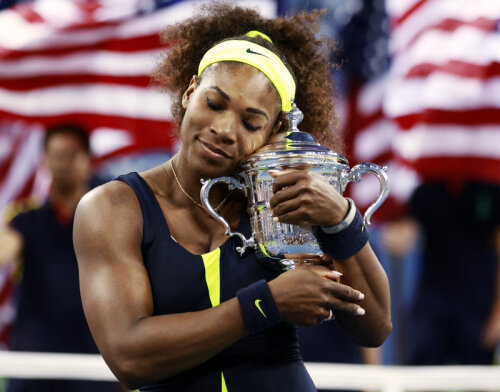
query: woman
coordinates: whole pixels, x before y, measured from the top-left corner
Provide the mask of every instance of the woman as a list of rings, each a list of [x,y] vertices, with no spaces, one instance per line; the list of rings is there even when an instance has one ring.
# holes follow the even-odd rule
[[[253,250],[240,257],[236,252],[237,240],[227,240],[223,227],[212,218],[199,202],[200,179],[231,175],[247,156],[264,145],[271,136],[286,128],[285,114],[290,108],[290,99],[294,98],[305,114],[304,129],[312,131],[323,142],[328,141],[334,117],[329,80],[328,53],[314,36],[318,13],[267,20],[252,11],[218,3],[187,23],[167,28],[163,38],[176,43],[158,69],[157,78],[174,96],[174,114],[180,126],[181,149],[170,161],[140,174],[130,173],[87,194],[78,206],[74,236],[80,272],[82,300],[91,331],[105,360],[118,379],[130,387],[148,391],[315,391],[314,386],[303,365],[298,348],[294,325],[313,325],[331,318],[334,310],[338,321],[351,337],[361,344],[372,346],[380,345],[391,330],[388,285],[385,274],[370,247],[358,213],[350,224],[345,220],[355,208],[320,177],[304,170],[275,174],[274,197],[270,200],[275,218],[288,223],[305,223],[315,226],[318,238],[328,253],[335,258],[334,270],[321,266],[298,268],[279,275],[257,263]],[[250,230],[245,200],[239,192],[231,192],[222,186],[211,191],[211,202],[235,230],[248,234]],[[347,226],[337,234],[326,234],[337,227]]]

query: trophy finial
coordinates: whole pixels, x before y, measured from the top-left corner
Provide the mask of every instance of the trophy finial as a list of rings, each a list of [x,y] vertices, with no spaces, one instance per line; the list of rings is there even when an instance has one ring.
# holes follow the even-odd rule
[[[292,109],[290,111],[286,116],[287,118],[290,122],[290,130],[291,132],[295,132],[299,131],[298,126],[298,124],[302,121],[304,117],[302,112],[301,111],[296,105],[293,98],[291,100],[291,105]]]
[[[290,123],[290,127],[286,134],[285,138],[289,141],[300,142],[307,142],[318,143],[314,136],[309,133],[300,131],[298,128],[298,124],[303,120],[304,116],[300,109],[296,105],[293,99],[291,99],[291,110],[286,116]]]

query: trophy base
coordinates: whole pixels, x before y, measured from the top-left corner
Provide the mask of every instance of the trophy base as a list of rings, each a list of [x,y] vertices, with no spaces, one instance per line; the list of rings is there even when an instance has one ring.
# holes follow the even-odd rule
[[[257,259],[261,265],[280,273],[293,269],[300,264],[312,264],[317,265],[322,263],[323,253],[296,253],[290,254],[290,253],[273,256],[266,252],[260,247],[255,247]]]

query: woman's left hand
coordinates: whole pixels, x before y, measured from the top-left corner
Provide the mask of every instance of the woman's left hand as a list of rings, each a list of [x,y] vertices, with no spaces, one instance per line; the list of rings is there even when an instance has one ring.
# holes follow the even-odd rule
[[[267,171],[275,179],[273,187],[273,196],[270,201],[270,205],[273,211],[273,215],[281,222],[303,226],[328,226],[335,225],[341,222],[347,214],[349,206],[348,201],[331,186],[321,174],[305,169],[301,170],[293,169],[282,170],[284,171],[272,170]]]

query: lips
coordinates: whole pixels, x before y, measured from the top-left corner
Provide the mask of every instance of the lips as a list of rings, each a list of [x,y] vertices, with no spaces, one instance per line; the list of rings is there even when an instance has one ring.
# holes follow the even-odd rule
[[[205,141],[201,139],[199,139],[200,143],[205,150],[211,155],[216,158],[219,157],[223,158],[230,159],[232,158],[230,154],[229,154],[225,151],[224,150],[217,147],[212,144]]]

